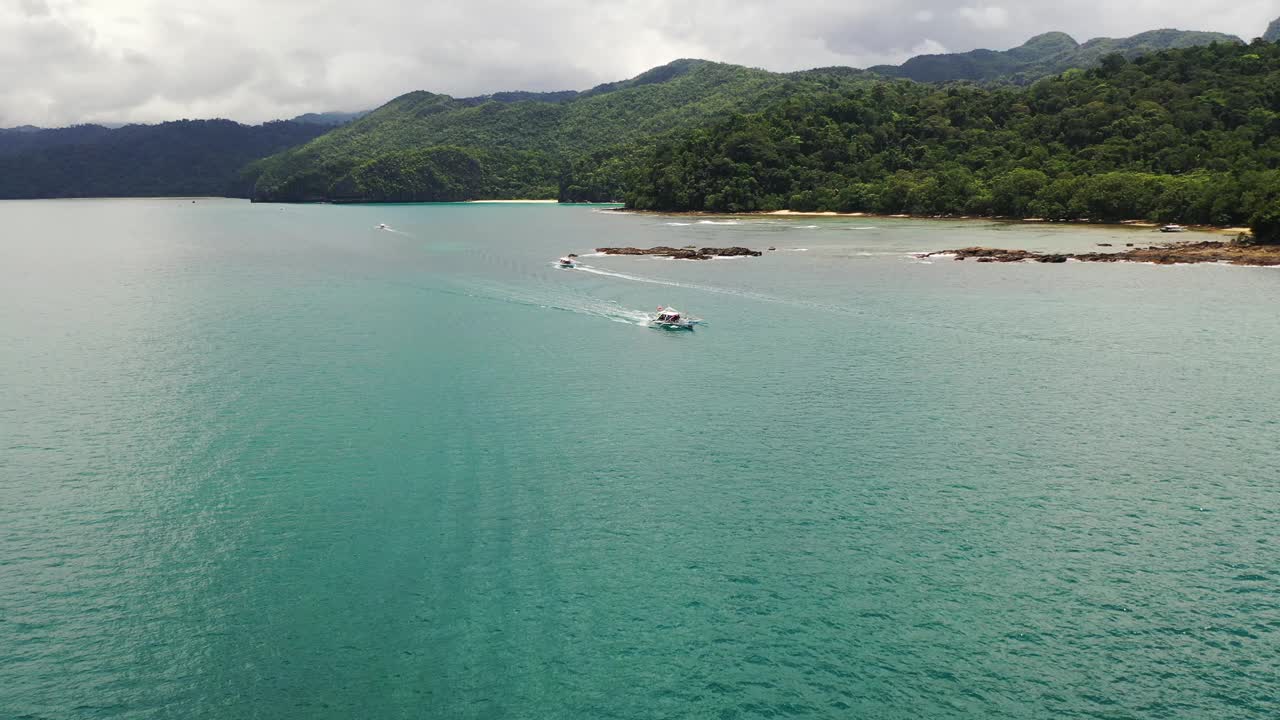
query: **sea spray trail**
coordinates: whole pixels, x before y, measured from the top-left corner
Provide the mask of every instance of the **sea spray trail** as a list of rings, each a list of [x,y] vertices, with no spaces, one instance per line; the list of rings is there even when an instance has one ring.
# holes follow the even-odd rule
[[[726,295],[768,303],[774,303],[844,315],[869,317],[874,315],[868,310],[839,305],[788,298],[756,292],[694,283],[688,283],[607,270],[587,265],[579,265],[576,271],[635,282],[667,286]],[[1103,343],[1072,335],[1061,335],[1057,336],[1033,333],[1022,330],[1005,330],[997,331],[973,326],[957,327],[952,323],[940,321],[936,318],[916,313],[906,313],[902,317],[918,325],[957,334],[967,333],[1037,343],[1094,347],[1099,351],[1121,352],[1143,355],[1153,351],[1134,350],[1119,343]]]
[[[577,271],[636,282],[707,292],[744,298],[763,302],[785,304],[838,313],[860,315],[863,311],[853,308],[781,297],[752,291],[693,283],[687,283],[607,270],[584,264],[578,266]]]
[[[373,229],[380,231],[387,232],[407,237],[413,237],[411,234],[394,228],[384,224],[380,224]]]
[[[459,285],[453,292],[466,297],[571,313],[598,318],[629,325],[647,326],[651,314],[642,310],[626,308],[613,301],[602,300],[588,296],[567,293],[562,290],[549,289],[545,292],[539,292],[531,288],[514,288],[507,286],[492,284],[468,283]]]
[[[542,295],[504,287],[467,284],[452,288],[412,286],[423,291],[553,310],[600,318],[623,324],[647,326],[651,317],[648,311],[625,308],[613,301],[601,300],[587,296]],[[928,315],[908,312],[900,315],[899,320],[909,320],[911,324],[957,335],[975,335],[1036,344],[1048,344],[1089,348],[1097,352],[1111,352],[1146,357],[1173,356],[1171,352],[1137,348],[1118,342],[1101,342],[1074,335],[1053,335],[1010,329],[995,330],[972,326],[960,327]],[[727,295],[762,302],[780,304],[843,315],[874,317],[874,313],[844,306],[785,298],[766,294],[692,283],[684,283],[609,271],[581,265],[574,271],[631,281]]]

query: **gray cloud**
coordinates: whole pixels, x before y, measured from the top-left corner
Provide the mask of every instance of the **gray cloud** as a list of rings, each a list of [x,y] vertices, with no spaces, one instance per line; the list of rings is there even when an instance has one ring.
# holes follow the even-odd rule
[[[91,121],[152,121],[182,117],[228,117],[253,122],[311,111],[373,107],[400,93],[419,88],[463,96],[515,89],[580,89],[629,76],[679,57],[699,57],[784,71],[826,65],[864,66],[901,60],[921,52],[965,51],[977,47],[1008,48],[1039,32],[1063,30],[1082,40],[1098,36],[1121,36],[1161,27],[1223,31],[1252,39],[1280,12],[1280,0],[1130,0],[1122,4],[1107,0],[899,0],[816,0],[794,4],[776,0],[621,0],[588,4],[577,0],[363,0],[0,0],[0,126],[28,123],[54,125]]]

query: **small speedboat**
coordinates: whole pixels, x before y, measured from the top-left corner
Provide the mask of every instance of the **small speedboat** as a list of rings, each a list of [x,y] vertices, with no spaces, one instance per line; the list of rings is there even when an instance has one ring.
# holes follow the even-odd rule
[[[1177,224],[1168,224],[1160,227],[1159,231],[1163,233],[1174,233],[1187,231],[1185,227]]]
[[[383,230],[389,230],[391,229],[387,224],[383,223],[379,223],[376,229]]]
[[[674,308],[660,306],[650,321],[650,326],[671,330],[692,330],[699,321],[682,315],[680,311]]]
[[[572,269],[577,267],[577,262],[574,256],[566,256],[558,259],[557,266],[564,269]]]

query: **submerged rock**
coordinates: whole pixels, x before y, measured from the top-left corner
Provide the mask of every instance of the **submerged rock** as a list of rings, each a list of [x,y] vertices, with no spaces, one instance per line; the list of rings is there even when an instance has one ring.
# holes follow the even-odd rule
[[[735,246],[724,248],[701,248],[699,252],[705,255],[712,256],[728,257],[739,256],[761,256],[762,252],[739,246]]]
[[[1135,248],[1130,244],[1125,245],[1133,249],[1118,252],[1062,253],[1040,253],[1030,251],[980,247],[972,247],[929,253],[921,257],[937,255],[954,255],[955,261],[973,257],[979,262],[1014,262],[1033,261],[1043,263],[1065,263],[1068,259],[1086,262],[1142,262],[1164,265],[1215,262],[1255,266],[1280,266],[1280,245],[1258,245],[1230,242],[1204,241]]]
[[[650,248],[623,247],[619,248],[596,248],[596,252],[603,253],[607,255],[647,255],[671,257],[677,259],[703,260],[718,257],[753,256],[761,256],[762,252],[739,246],[720,248],[709,247],[699,248],[677,248],[666,246],[658,246]]]
[[[954,250],[942,251],[924,254],[920,257],[927,257],[935,255],[953,255],[955,260],[962,261],[968,258],[976,258],[980,262],[1018,262],[1035,258],[1037,254],[1023,250],[1012,250],[973,246]]]

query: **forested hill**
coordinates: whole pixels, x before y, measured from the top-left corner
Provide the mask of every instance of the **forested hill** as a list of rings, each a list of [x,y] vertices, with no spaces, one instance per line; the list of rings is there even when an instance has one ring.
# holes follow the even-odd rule
[[[1024,84],[1074,68],[1086,69],[1096,66],[1105,56],[1118,53],[1132,60],[1139,55],[1161,50],[1205,46],[1214,43],[1243,44],[1242,39],[1221,33],[1164,29],[1145,32],[1128,38],[1097,38],[1081,44],[1065,33],[1053,32],[1033,37],[1021,46],[1005,51],[980,49],[963,53],[924,55],[911,58],[899,66],[876,66],[868,69],[884,77],[903,78],[923,82],[969,81],[976,82],[1008,81]]]
[[[403,95],[354,122],[302,146],[255,164],[250,175],[256,179],[255,198],[266,200],[449,200],[500,197],[555,198],[565,163],[573,158],[697,125],[732,112],[758,110],[792,95],[855,83],[856,75],[833,78],[794,77],[744,67],[697,60],[679,60],[626,81],[604,85],[582,93],[505,93],[495,96],[461,99],[421,91]]]
[[[625,169],[628,205],[637,209],[747,211],[779,209],[951,215],[965,214],[1105,220],[1137,219],[1238,225],[1280,201],[1280,45],[1259,40],[1250,45],[1219,45],[1161,52],[1132,60],[1109,55],[1096,70],[1074,70],[1025,88],[958,85],[939,87],[905,82],[883,83],[839,93],[792,97],[764,113],[738,115],[663,143]]]
[[[153,125],[130,125],[115,129],[92,125],[47,130],[23,129],[0,131],[0,199],[33,198],[210,195],[246,196],[250,188],[242,184],[240,170],[250,161],[308,141],[330,129],[323,125],[278,121],[252,127],[225,120],[186,120]]]
[[[254,199],[277,201],[430,201],[514,197],[607,200],[622,194],[622,171],[656,139],[668,133],[688,130],[734,113],[758,111],[785,99],[867,86],[888,75],[927,81],[962,79],[1025,79],[1049,75],[1067,67],[1096,65],[1107,52],[1131,55],[1162,48],[1225,42],[1239,45],[1239,39],[1221,34],[1159,30],[1120,40],[1099,39],[1080,45],[1063,33],[1049,33],[1007,52],[977,51],[967,54],[917,57],[900,67],[881,67],[872,72],[847,68],[826,68],[786,74],[698,60],[679,60],[625,81],[602,85],[586,92],[510,93],[463,99],[417,91],[397,98],[360,119],[302,146],[250,166],[245,181],[254,183]]]

